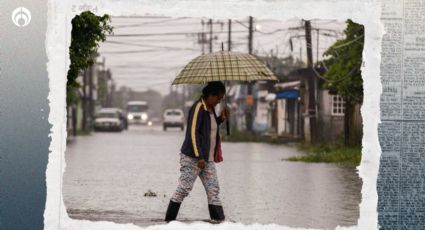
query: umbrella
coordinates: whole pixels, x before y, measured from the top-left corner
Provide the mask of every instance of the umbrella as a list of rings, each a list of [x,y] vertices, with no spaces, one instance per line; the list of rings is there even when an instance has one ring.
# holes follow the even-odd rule
[[[227,51],[221,51],[203,55],[195,58],[187,64],[175,79],[172,84],[204,84],[211,81],[245,81],[250,82],[260,80],[278,80],[274,74],[262,63],[250,54]]]
[[[249,54],[229,51],[220,51],[198,56],[187,64],[174,80],[171,84],[205,84],[212,81],[234,81],[251,82],[259,80],[271,80],[278,81],[275,75],[262,63],[253,56]],[[228,136],[229,134],[229,126],[228,121],[226,123]]]

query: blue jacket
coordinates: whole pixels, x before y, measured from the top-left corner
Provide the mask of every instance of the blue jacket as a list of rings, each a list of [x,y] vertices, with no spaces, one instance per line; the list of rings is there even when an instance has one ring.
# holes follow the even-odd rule
[[[189,111],[188,115],[186,132],[184,141],[181,148],[181,153],[194,158],[203,159],[207,161],[209,160],[210,140],[211,124],[210,115],[204,102],[202,98],[197,101],[192,106]],[[218,118],[214,110],[214,117],[216,118],[217,126],[219,126],[223,121],[219,116]],[[219,137],[219,127],[217,129],[216,139],[220,138]]]

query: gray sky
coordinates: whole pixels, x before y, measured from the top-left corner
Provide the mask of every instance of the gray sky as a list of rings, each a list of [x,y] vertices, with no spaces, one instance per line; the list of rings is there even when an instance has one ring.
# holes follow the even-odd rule
[[[118,87],[126,86],[138,91],[143,91],[150,89],[158,91],[163,95],[169,92],[172,81],[182,68],[192,59],[202,54],[202,45],[198,43],[198,32],[209,32],[209,25],[202,26],[201,20],[207,23],[208,19],[194,18],[144,17],[112,17],[111,23],[114,28],[114,36],[109,36],[105,42],[100,44],[99,52],[101,57],[105,57],[105,67],[110,69],[114,80]],[[272,20],[258,20],[254,20],[254,26],[256,30],[253,35],[253,52],[260,55],[270,55],[271,50],[280,57],[285,57],[292,55],[296,58],[300,58],[300,46],[302,59],[306,59],[305,42],[305,37],[293,37],[293,52],[291,52],[289,41],[290,37],[304,34],[304,29],[293,29],[302,25],[301,19],[294,19],[283,22]],[[316,28],[320,29],[319,44],[319,59],[321,59],[321,53],[336,40],[336,34],[340,39],[346,23],[333,20],[312,20],[313,58],[316,62],[317,43]],[[246,20],[240,21],[232,20],[232,51],[248,52],[248,16]],[[221,43],[224,42],[224,49],[227,50],[228,25],[227,20],[214,20],[213,34],[218,37],[213,44],[213,51],[221,51]],[[205,44],[205,53],[209,52],[208,44]]]

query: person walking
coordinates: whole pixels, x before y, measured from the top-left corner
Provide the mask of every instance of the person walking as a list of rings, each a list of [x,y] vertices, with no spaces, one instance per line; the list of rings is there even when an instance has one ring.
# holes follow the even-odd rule
[[[223,83],[217,81],[210,82],[203,88],[201,98],[190,108],[187,123],[185,138],[180,151],[180,175],[177,188],[171,198],[166,212],[165,221],[168,222],[176,219],[180,206],[184,199],[189,194],[193,187],[195,180],[199,176],[205,189],[207,195],[210,218],[215,221],[223,221],[225,218],[221,201],[218,194],[220,190],[214,160],[217,157],[218,151],[216,143],[219,141],[219,125],[228,118],[229,114],[226,108],[221,112],[219,117],[216,115],[215,106],[219,104],[225,93],[225,87]]]

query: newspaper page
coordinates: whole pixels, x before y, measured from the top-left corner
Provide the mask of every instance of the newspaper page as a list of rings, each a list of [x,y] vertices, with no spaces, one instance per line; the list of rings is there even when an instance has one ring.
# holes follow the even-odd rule
[[[425,226],[425,201],[422,193],[425,183],[425,159],[422,155],[424,150],[425,112],[425,82],[424,78],[425,68],[425,36],[423,32],[425,21],[425,2],[420,0],[389,0],[383,2],[382,17],[386,33],[383,38],[382,45],[382,53],[381,72],[383,91],[381,97],[381,123],[379,127],[379,139],[382,151],[377,185],[378,189],[378,221],[381,229],[415,229]]]

